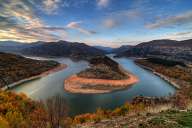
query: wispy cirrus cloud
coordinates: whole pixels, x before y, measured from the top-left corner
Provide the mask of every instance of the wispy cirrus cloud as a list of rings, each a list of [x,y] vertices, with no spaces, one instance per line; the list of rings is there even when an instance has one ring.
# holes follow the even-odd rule
[[[110,19],[106,19],[103,21],[103,25],[107,28],[113,28],[119,25],[119,21],[115,19],[109,18]]]
[[[0,40],[11,40],[27,42],[40,41],[38,40],[45,41],[54,41],[64,39],[68,38],[67,37],[66,27],[61,27],[49,26],[44,23],[37,15],[35,12],[34,1],[32,0],[13,0],[11,1],[1,1],[0,8]],[[55,10],[56,9],[56,5],[51,5],[53,4],[48,0],[42,2],[48,2],[44,4],[47,6],[47,9],[51,8],[51,6],[53,6]],[[53,2],[57,2],[59,1],[55,1]],[[53,11],[53,9],[50,10]]]
[[[123,10],[109,13],[105,19],[103,21],[103,26],[107,28],[111,28],[109,29],[116,27],[117,27],[124,24],[125,23],[135,20],[141,17],[142,13],[137,10],[131,9],[127,10]]]
[[[98,7],[103,8],[107,7],[109,5],[110,1],[111,0],[97,0],[97,3]]]
[[[191,39],[192,35],[192,31],[181,31],[183,32],[178,32],[167,34],[163,37],[165,38],[177,40],[182,40]]]
[[[61,6],[62,2],[61,0],[44,0],[42,1],[43,7],[42,9],[48,14],[55,14],[56,13],[58,8]]]
[[[68,32],[66,32],[70,29],[73,29],[78,31],[84,34],[90,35],[96,33],[93,31],[87,30],[83,28],[80,26],[81,22],[72,22],[70,23],[66,26],[50,26],[43,22],[41,19],[35,12],[34,2],[26,0],[12,0],[11,2],[7,1],[5,1],[1,2],[0,13],[0,40],[12,40],[25,42],[42,41],[50,41],[63,40],[68,39]],[[51,9],[50,14],[55,9],[57,9],[57,5],[52,5],[49,0],[46,0],[47,4],[46,2],[47,9],[51,8],[53,6],[53,10]],[[55,2],[59,2],[59,0],[53,0],[54,4]]]
[[[79,21],[81,22],[70,22],[70,23],[66,25],[66,28],[78,30],[79,32],[89,35],[94,34],[97,32],[89,30],[88,30],[81,27],[80,24],[83,22]]]
[[[1,28],[0,35],[0,39],[3,40],[9,39],[27,41],[32,41],[38,39],[37,33],[35,34],[31,31],[34,27],[36,28],[43,27],[44,25],[43,23],[35,14],[31,4],[27,1],[21,1],[23,0],[17,1],[19,0],[14,0],[12,1],[5,1],[1,2],[0,14],[0,18],[3,20],[0,20],[0,30]],[[45,34],[41,34],[46,36],[47,34],[47,33]],[[51,35],[50,37],[52,37]]]
[[[146,24],[145,27],[149,29],[155,29],[163,27],[167,27],[179,25],[184,25],[190,23],[192,23],[192,11],[187,11],[189,12],[184,12],[184,13],[173,16],[168,17],[163,19],[158,20],[152,23]]]

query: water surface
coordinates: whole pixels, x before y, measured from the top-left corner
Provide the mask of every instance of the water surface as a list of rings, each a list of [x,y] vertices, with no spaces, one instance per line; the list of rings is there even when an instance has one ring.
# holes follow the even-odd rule
[[[65,64],[69,66],[63,70],[49,75],[40,79],[28,82],[16,87],[11,90],[18,92],[24,92],[33,99],[40,100],[38,99],[44,100],[48,98],[57,94],[64,96],[68,103],[70,110],[70,114],[72,115],[89,112],[94,112],[98,107],[103,108],[112,109],[116,107],[121,105],[127,101],[131,101],[135,96],[143,95],[141,96],[155,96],[159,97],[168,96],[175,92],[175,88],[168,83],[152,73],[151,72],[141,68],[134,63],[133,60],[126,58],[119,58],[114,60],[121,64],[124,69],[128,70],[134,74],[138,77],[140,81],[136,84],[126,89],[106,94],[75,94],[69,93],[64,91],[64,79],[71,75],[79,72],[84,69],[88,67],[88,63],[84,61],[75,62],[67,58],[60,58],[56,59],[52,59]],[[38,59],[46,59],[44,58],[35,58]]]

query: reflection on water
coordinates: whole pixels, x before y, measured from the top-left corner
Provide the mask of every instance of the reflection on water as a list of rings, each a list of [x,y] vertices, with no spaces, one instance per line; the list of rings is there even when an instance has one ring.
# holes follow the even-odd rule
[[[173,87],[166,82],[150,72],[137,66],[131,59],[124,58],[114,59],[125,68],[134,74],[138,77],[140,81],[136,84],[127,89],[106,94],[73,94],[65,92],[63,88],[64,84],[64,79],[71,75],[83,70],[88,67],[88,63],[84,61],[74,62],[69,59],[65,58],[60,58],[58,59],[53,59],[55,60],[68,65],[69,66],[65,69],[56,73],[51,74],[41,79],[28,82],[14,88],[13,90],[17,92],[23,92],[30,96],[31,98],[36,99],[40,99],[44,100],[51,96],[53,96],[57,94],[60,94],[65,97],[68,102],[70,109],[71,115],[83,113],[88,112],[94,112],[98,107],[112,109],[116,107],[121,105],[127,101],[130,101],[133,97],[141,95],[144,96],[159,96],[157,97],[166,96],[173,94],[175,91],[174,87]],[[41,58],[35,58],[38,59],[43,59]]]

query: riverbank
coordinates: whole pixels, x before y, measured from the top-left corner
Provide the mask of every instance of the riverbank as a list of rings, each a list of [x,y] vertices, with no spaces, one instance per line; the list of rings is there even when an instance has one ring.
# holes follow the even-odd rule
[[[165,97],[135,97],[131,103],[126,104],[111,111],[107,110],[101,109],[92,114],[88,113],[89,114],[84,114],[74,117],[74,128],[101,128],[99,127],[107,128],[120,127],[118,128],[125,127],[152,127],[156,128],[161,127],[168,127],[172,128],[177,127],[192,127],[191,114],[192,88],[192,84],[188,78],[190,76],[191,72],[185,67],[173,66],[169,67],[162,64],[157,64],[151,63],[145,60],[141,60],[139,64],[137,63],[141,67],[151,71],[152,72],[168,82],[173,81],[177,85],[179,85],[179,88],[174,85],[178,90],[176,92],[173,96]],[[137,111],[137,106],[139,106],[139,111]],[[177,76],[177,73],[181,74]]]
[[[174,87],[177,89],[180,89],[181,88],[180,85],[179,85],[175,82],[173,82],[175,81],[170,78],[162,74],[157,72],[153,69],[149,67],[142,65],[138,63],[136,63],[137,65],[147,70],[151,71],[151,72],[159,77],[169,83]]]
[[[96,79],[86,78],[80,77],[76,75],[73,75],[68,78],[64,81],[64,89],[69,92],[72,93],[92,94],[101,93],[108,93],[117,90],[123,89],[128,87],[138,82],[140,80],[137,77],[132,74],[128,73],[127,72],[128,78],[126,79],[120,80],[116,80],[100,79]]]
[[[47,71],[41,73],[41,74],[27,78],[20,80],[11,84],[4,86],[6,87],[1,88],[3,91],[4,89],[4,91],[14,87],[23,83],[37,79],[39,79],[53,73],[57,72],[66,68],[67,68],[67,65],[63,64],[59,64],[59,65]]]
[[[149,60],[145,59],[138,59],[140,60],[135,60],[136,64],[137,64],[142,67],[153,72],[156,76],[157,75],[163,79],[168,82],[176,88],[177,88],[177,90],[175,94],[173,96],[169,97],[170,101],[171,104],[172,102],[176,106],[183,109],[187,107],[190,103],[191,105],[192,95],[192,80],[191,75],[192,77],[192,71],[190,67],[184,67],[176,65],[174,66],[168,66],[162,62],[160,63],[150,62]],[[145,98],[144,96],[143,99]]]

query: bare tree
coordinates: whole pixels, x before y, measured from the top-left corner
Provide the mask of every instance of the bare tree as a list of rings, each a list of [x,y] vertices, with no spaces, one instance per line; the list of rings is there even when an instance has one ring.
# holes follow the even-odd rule
[[[48,120],[50,124],[51,128],[57,128],[61,127],[61,123],[63,126],[63,121],[68,118],[67,117],[68,108],[66,102],[66,101],[62,96],[58,95],[57,95],[55,96],[54,96],[50,98],[45,101],[45,105],[47,109],[48,115]],[[67,127],[65,124],[63,127]]]

